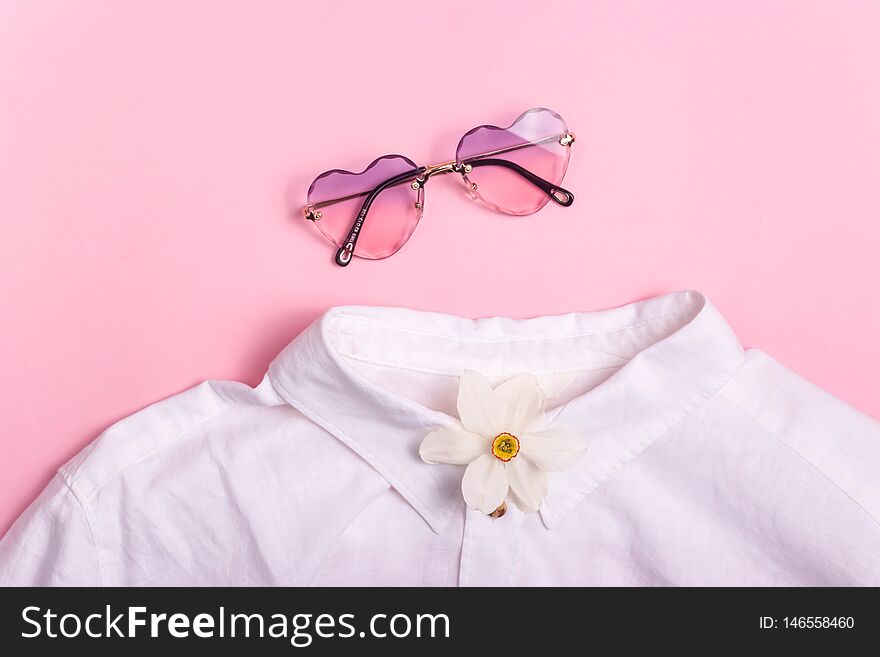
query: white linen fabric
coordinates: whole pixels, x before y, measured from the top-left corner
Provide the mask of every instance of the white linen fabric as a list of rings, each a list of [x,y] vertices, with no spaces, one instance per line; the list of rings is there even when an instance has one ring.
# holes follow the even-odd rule
[[[610,310],[522,320],[496,318],[473,320],[396,308],[340,307],[327,312],[277,356],[259,387],[213,380],[153,405],[112,426],[64,467],[0,542],[0,584],[13,585],[880,585],[880,425],[755,350],[744,350],[716,309],[698,292],[680,292]],[[428,465],[419,458],[419,445],[429,432],[455,423],[458,378],[465,369],[481,372],[495,385],[522,373],[535,373],[548,395],[548,417],[559,424],[577,427],[590,445],[575,465],[548,475],[549,492],[538,513],[524,513],[513,503],[500,519],[464,507],[460,486],[464,465]]]

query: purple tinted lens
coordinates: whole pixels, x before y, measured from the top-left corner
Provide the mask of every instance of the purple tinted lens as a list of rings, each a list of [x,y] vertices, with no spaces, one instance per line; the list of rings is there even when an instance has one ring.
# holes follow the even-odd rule
[[[321,216],[314,224],[326,238],[338,246],[343,245],[368,195],[385,181],[412,171],[414,180],[419,174],[418,167],[409,159],[399,155],[387,155],[377,159],[360,173],[338,170],[328,171],[317,178],[309,188],[308,202]],[[375,196],[359,232],[355,255],[363,258],[378,259],[390,256],[402,247],[412,234],[422,214],[422,189],[414,190],[408,177],[400,183],[386,188]]]
[[[463,166],[476,160],[502,159],[515,164],[556,186],[560,186],[567,170],[570,149],[564,137],[568,134],[567,126],[561,116],[548,109],[536,108],[525,112],[507,128],[485,125],[471,130],[460,140],[456,153],[457,165]],[[549,195],[518,172],[516,167],[473,165],[471,171],[465,175],[465,182],[470,185],[473,193],[489,206],[504,213],[516,215],[531,214],[541,209],[550,199]]]

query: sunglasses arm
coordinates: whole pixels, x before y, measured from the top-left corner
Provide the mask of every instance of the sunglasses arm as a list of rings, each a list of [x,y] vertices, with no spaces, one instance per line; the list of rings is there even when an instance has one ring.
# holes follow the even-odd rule
[[[465,164],[465,171],[469,167],[497,166],[506,168],[516,173],[526,180],[546,193],[555,202],[564,207],[568,207],[572,205],[574,201],[574,196],[571,192],[548,181],[540,177],[516,163],[508,160],[498,158],[470,159]]]
[[[425,166],[405,172],[384,181],[368,192],[347,236],[343,244],[337,251],[334,261],[340,266],[347,266],[351,261],[363,224],[371,206],[378,195],[386,189],[421,177],[425,171]]]

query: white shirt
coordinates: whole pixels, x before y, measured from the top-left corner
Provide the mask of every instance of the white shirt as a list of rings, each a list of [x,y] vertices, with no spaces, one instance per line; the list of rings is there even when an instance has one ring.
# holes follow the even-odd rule
[[[153,405],[112,426],[64,467],[0,543],[0,585],[880,585],[880,426],[755,350],[744,351],[716,309],[701,294],[685,291],[607,311],[520,320],[498,318],[474,320],[394,308],[342,307],[327,312],[277,356],[259,387],[213,380]],[[584,456],[568,469],[549,474],[549,493],[537,514],[522,513],[513,503],[499,519],[465,507],[460,486],[464,466],[424,464],[418,445],[430,431],[455,419],[457,378],[467,368],[500,382],[524,371],[536,374],[549,397],[548,416],[579,429],[589,444]]]

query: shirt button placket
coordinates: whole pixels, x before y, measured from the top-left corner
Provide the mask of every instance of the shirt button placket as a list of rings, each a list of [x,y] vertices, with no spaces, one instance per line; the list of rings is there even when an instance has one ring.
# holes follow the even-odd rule
[[[517,554],[519,536],[522,524],[523,514],[514,504],[508,504],[506,512],[500,517],[494,518],[472,509],[467,508],[466,513],[459,573],[459,585],[463,587],[490,586],[511,586],[517,582],[518,561]]]

